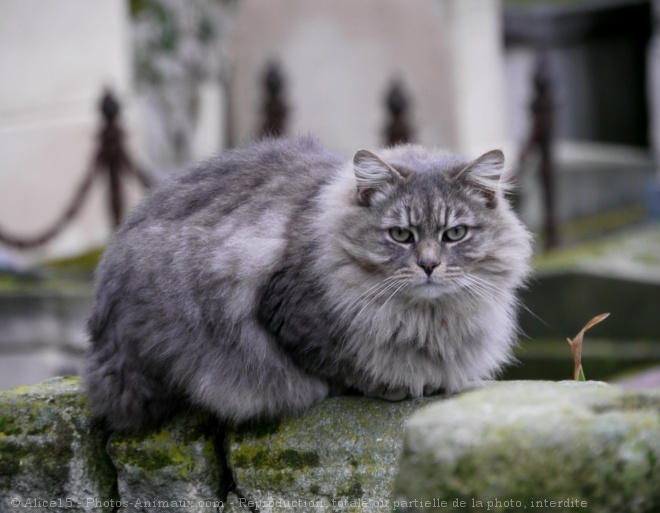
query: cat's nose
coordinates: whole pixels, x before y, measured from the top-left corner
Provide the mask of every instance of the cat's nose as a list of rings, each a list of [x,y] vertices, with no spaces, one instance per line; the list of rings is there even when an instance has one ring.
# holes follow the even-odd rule
[[[431,273],[432,275],[434,269],[440,265],[440,261],[436,260],[421,260],[417,262],[419,266],[423,269],[427,276],[431,276]]]

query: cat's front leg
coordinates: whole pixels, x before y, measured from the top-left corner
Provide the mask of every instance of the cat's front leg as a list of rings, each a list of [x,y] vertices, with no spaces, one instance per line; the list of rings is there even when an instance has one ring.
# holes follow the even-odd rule
[[[327,381],[311,375],[300,368],[279,348],[271,336],[253,320],[244,320],[240,328],[236,326],[234,331],[240,335],[230,343],[219,343],[206,354],[188,387],[189,394],[193,402],[215,413],[218,418],[237,423],[258,419],[267,420],[300,413],[329,394],[329,386]]]

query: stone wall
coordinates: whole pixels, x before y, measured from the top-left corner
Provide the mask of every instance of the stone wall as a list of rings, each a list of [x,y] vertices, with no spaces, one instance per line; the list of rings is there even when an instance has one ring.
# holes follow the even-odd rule
[[[0,511],[56,512],[61,511],[115,512],[120,511],[168,512],[401,511],[545,511],[652,512],[660,509],[660,390],[628,391],[598,383],[548,382],[495,383],[450,399],[437,398],[391,403],[358,397],[331,398],[317,405],[302,417],[242,428],[224,428],[203,412],[189,412],[159,429],[135,437],[105,432],[92,419],[78,378],[65,377],[0,393]]]

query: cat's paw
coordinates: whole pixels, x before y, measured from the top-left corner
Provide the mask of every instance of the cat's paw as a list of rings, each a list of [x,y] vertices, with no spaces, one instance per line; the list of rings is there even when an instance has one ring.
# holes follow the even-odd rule
[[[443,387],[434,386],[430,385],[425,385],[424,387],[423,394],[425,397],[444,394],[445,392]]]
[[[380,385],[370,389],[363,394],[367,397],[370,397],[382,399],[389,401],[395,402],[403,400],[410,397],[410,394],[408,390],[403,388],[391,388],[384,385]]]

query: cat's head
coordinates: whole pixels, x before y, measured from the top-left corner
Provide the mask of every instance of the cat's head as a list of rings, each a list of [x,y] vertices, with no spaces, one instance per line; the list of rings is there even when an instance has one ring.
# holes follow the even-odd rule
[[[344,219],[342,231],[347,250],[359,264],[390,284],[385,290],[415,298],[432,299],[460,290],[487,297],[496,297],[496,287],[518,286],[527,272],[531,249],[529,234],[511,210],[505,197],[502,179],[504,156],[500,150],[491,151],[472,161],[445,153],[430,153],[417,146],[402,146],[377,153],[365,150],[358,151],[352,160],[356,183],[353,214]]]

